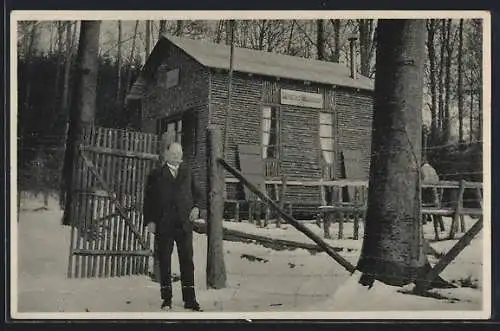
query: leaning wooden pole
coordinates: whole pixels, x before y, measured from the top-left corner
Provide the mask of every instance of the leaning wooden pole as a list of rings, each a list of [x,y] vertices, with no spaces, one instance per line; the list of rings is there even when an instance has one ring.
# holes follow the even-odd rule
[[[285,221],[293,226],[312,240],[324,251],[349,272],[352,273],[357,269],[352,264],[336,252],[324,241],[317,235],[304,225],[296,220],[291,216],[283,211],[276,202],[271,199],[243,176],[240,172],[227,163],[224,159],[219,159],[219,162],[223,165],[226,170],[239,180],[246,186],[264,202],[276,211]]]
[[[207,133],[207,140],[209,144],[208,174],[209,176],[208,181],[209,185],[208,192],[208,207],[207,234],[208,238],[207,261],[206,273],[207,283],[207,288],[220,289],[226,287],[226,275],[223,246],[223,227],[222,223],[223,217],[225,180],[224,179],[224,169],[217,161],[223,155],[223,145],[221,131],[215,127],[209,127]]]

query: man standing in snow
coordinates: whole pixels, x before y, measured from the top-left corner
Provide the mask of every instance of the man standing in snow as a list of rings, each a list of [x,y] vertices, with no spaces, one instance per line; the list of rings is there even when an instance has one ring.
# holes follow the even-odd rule
[[[162,166],[151,171],[147,178],[144,202],[144,220],[150,231],[155,234],[155,238],[158,242],[158,249],[160,269],[161,298],[163,302],[160,308],[168,310],[172,308],[171,257],[175,240],[177,248],[181,273],[182,295],[184,303],[184,308],[200,312],[200,307],[196,299],[194,285],[193,242],[193,221],[199,217],[199,211],[201,200],[201,192],[196,183],[188,166],[182,163],[183,153],[181,145],[177,143],[171,143],[161,154]]]

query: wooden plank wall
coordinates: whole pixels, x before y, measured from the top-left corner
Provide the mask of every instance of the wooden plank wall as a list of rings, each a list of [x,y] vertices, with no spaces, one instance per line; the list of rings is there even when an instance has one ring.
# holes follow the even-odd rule
[[[94,168],[103,178],[110,191],[105,190],[79,154],[77,158],[74,181],[75,186],[70,251],[68,267],[68,277],[111,277],[147,273],[150,253],[147,247],[142,246],[137,235],[132,232],[118,211],[110,196],[114,195],[125,210],[129,219],[145,241],[151,247],[150,236],[143,224],[142,211],[143,192],[146,176],[156,163],[157,153],[157,135],[92,126],[85,128],[82,140],[81,151],[92,164]]]

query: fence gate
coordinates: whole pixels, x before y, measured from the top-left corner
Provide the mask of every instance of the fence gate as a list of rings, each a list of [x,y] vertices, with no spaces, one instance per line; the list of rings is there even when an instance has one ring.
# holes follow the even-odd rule
[[[151,134],[93,126],[84,128],[83,136],[75,158],[71,210],[71,236],[68,266],[68,277],[109,277],[148,273],[149,260],[152,255],[151,236],[143,225],[142,204],[145,180],[148,173],[157,163],[157,135]]]

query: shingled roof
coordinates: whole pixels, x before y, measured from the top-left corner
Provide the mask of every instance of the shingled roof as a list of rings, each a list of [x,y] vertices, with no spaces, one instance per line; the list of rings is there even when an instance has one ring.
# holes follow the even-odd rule
[[[318,83],[351,87],[369,90],[373,90],[373,81],[367,77],[358,75],[356,79],[351,79],[349,69],[344,65],[336,63],[315,60],[281,54],[244,48],[234,47],[233,69],[238,72],[249,73]],[[229,69],[230,51],[230,47],[224,44],[219,44],[203,41],[164,35],[164,37],[183,50],[201,64],[210,68]]]
[[[342,64],[316,60],[244,48],[234,47],[233,70],[237,72],[253,74],[322,84],[342,86],[367,90],[374,90],[374,80],[358,74],[356,79],[351,78],[349,68]],[[230,47],[224,44],[219,44],[201,40],[195,40],[187,38],[182,38],[165,34],[159,43],[168,40],[202,65],[209,68],[229,70]],[[144,84],[144,80],[139,78],[129,94],[138,94]]]

